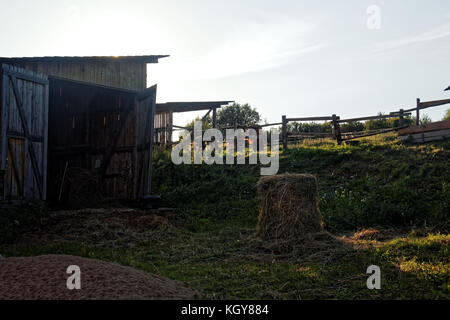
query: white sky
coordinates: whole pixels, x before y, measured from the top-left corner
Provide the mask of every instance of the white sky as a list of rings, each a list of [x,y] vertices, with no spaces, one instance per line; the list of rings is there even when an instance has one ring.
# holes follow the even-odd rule
[[[392,111],[415,106],[415,99],[430,100],[450,98],[450,92],[442,92],[450,83],[450,0],[370,1],[360,0],[338,1],[239,0],[129,1],[0,0],[0,56],[91,55],[117,55],[170,54],[169,58],[162,59],[158,65],[150,64],[148,85],[158,83],[158,101],[234,100],[240,103],[249,103],[256,108],[268,122],[280,122],[282,113],[292,117],[338,114],[342,117],[354,117]],[[381,28],[373,31],[367,28],[367,7],[377,5],[381,10]],[[435,120],[439,120],[448,106],[425,110]],[[177,115],[176,124],[183,125],[198,113]]]

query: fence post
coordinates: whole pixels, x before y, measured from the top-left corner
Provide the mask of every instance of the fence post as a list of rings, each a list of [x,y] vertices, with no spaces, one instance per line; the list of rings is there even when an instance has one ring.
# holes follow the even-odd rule
[[[404,125],[404,109],[400,109],[399,114],[399,125],[400,127]]]
[[[338,121],[339,119],[340,121],[340,117],[337,117],[336,114],[333,114],[332,117],[333,126],[336,139],[338,144],[340,145],[342,142],[342,137],[341,132],[340,125]]]
[[[419,112],[420,108],[420,98],[417,98],[416,101],[417,106],[416,109],[416,125],[419,125],[420,121],[419,123],[420,116]]]
[[[213,128],[216,128],[217,116],[217,112],[216,108],[213,109],[212,124]]]
[[[287,120],[285,115],[283,115],[282,118],[282,133],[283,145],[283,149],[287,149]]]

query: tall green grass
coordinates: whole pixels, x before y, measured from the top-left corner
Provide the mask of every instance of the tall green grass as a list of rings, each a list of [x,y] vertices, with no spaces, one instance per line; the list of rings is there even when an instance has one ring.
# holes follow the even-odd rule
[[[349,231],[364,227],[417,227],[426,226],[445,231],[449,229],[450,195],[450,142],[416,146],[400,144],[392,134],[379,137],[366,139],[355,145],[337,145],[332,140],[308,141],[292,146],[281,154],[279,173],[310,173],[318,176],[320,195],[320,207],[327,229],[331,231]],[[154,191],[160,193],[165,205],[182,209],[191,229],[196,230],[217,226],[217,222],[242,224],[250,226],[256,222],[259,209],[259,205],[256,193],[256,184],[259,178],[260,168],[256,165],[173,165],[170,159],[170,151],[159,151],[154,154]]]

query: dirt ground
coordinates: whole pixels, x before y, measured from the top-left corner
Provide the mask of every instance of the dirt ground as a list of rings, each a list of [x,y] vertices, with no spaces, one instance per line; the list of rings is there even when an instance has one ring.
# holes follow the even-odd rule
[[[97,260],[65,255],[46,255],[36,257],[0,258],[0,300],[47,300],[51,299],[66,300],[81,300],[98,299],[102,300],[117,299],[125,300],[130,299],[166,299],[194,299],[195,291],[186,287],[182,283],[136,269],[122,266]],[[66,274],[67,268],[72,265],[80,266],[81,273],[81,290],[68,290],[67,281],[71,274]]]
[[[99,246],[110,247],[119,239],[125,242],[130,242],[147,239],[150,234],[157,230],[162,231],[167,231],[174,228],[178,228],[183,225],[183,221],[180,217],[180,215],[172,210],[143,210],[127,208],[104,208],[102,209],[92,209],[70,210],[52,211],[42,224],[41,226],[32,230],[24,230],[21,235],[22,241],[29,242],[47,242],[70,241],[97,243]]]

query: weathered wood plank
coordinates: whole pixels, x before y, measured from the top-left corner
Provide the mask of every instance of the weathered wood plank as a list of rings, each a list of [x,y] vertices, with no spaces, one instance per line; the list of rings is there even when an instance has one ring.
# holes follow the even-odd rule
[[[27,143],[30,135],[27,120],[26,114],[25,114],[23,109],[22,98],[18,90],[18,86],[17,79],[13,75],[9,75],[10,80],[14,93],[16,99],[17,107],[21,121],[23,131],[27,138],[26,142],[29,146],[26,146],[29,151],[30,160],[33,167],[34,176],[38,184],[39,192],[41,199],[43,195],[42,184],[42,180],[41,171],[37,162],[36,155],[34,148],[33,143]]]
[[[292,121],[328,121],[333,119],[334,118],[327,116],[323,116],[325,117],[311,117],[293,118],[287,118],[287,121],[291,122]]]
[[[388,115],[384,115],[370,116],[354,118],[342,119],[338,121],[339,123],[350,122],[354,122],[368,120],[373,120],[389,118],[394,118],[399,117],[399,114],[390,114]],[[410,115],[410,113],[406,112],[404,112],[403,115],[406,116]]]
[[[445,129],[449,129],[450,127],[450,120],[443,120],[445,121],[440,121],[431,123],[429,124],[410,127],[402,129],[400,129],[398,133],[400,136],[405,135],[430,131],[433,131]]]
[[[48,87],[48,81],[46,76],[28,70],[24,70],[14,66],[2,65],[2,136],[1,155],[2,169],[7,170],[3,194],[11,199],[45,199],[42,183],[46,180],[46,176],[40,174],[44,168],[44,160],[46,156],[43,152],[43,126],[45,125],[43,112],[48,108],[39,97],[39,92]],[[7,169],[5,159],[8,152],[10,156]],[[2,150],[5,146],[9,151]]]

